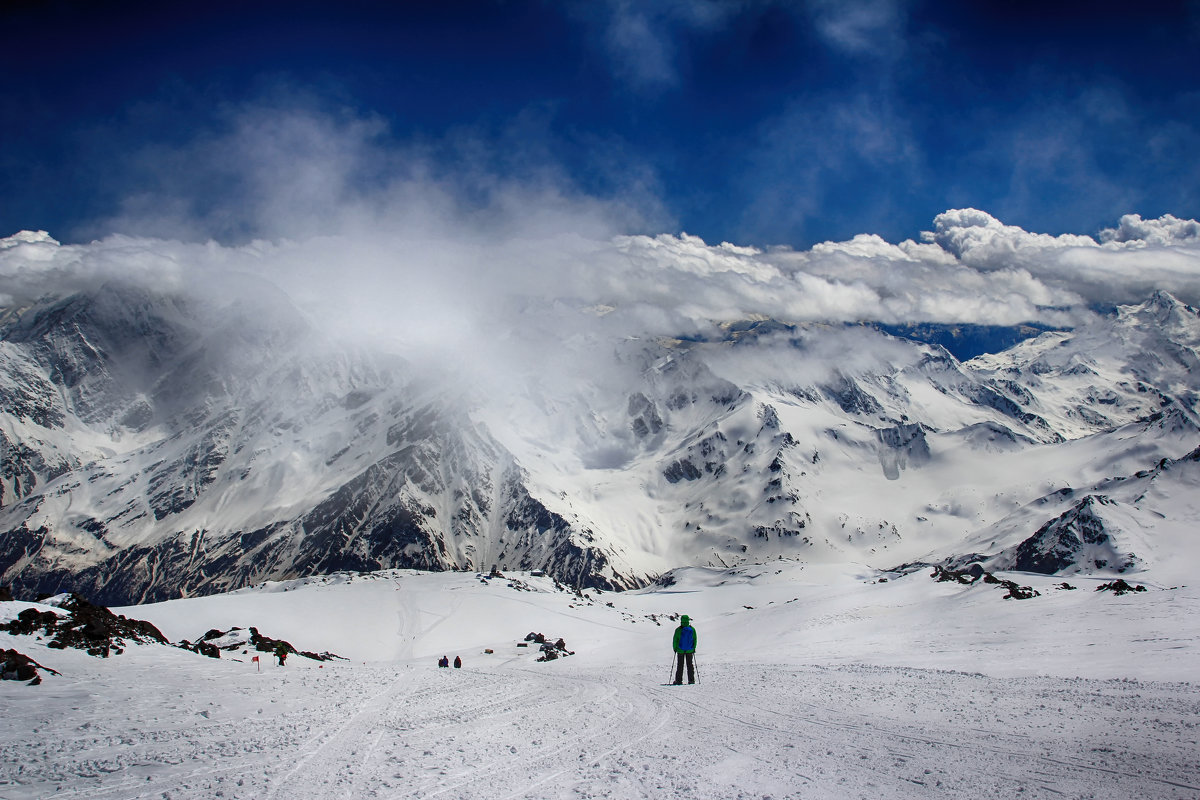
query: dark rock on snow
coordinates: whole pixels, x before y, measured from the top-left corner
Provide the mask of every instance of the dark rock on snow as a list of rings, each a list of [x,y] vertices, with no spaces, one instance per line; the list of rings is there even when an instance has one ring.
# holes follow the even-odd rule
[[[574,655],[573,651],[568,650],[564,639],[560,638],[553,642],[549,642],[546,636],[540,633],[530,632],[520,645],[531,642],[540,644],[541,655],[535,661],[542,662],[554,660],[563,657]]]
[[[51,674],[60,675],[57,671],[43,666],[28,656],[13,649],[0,651],[0,679],[5,680],[27,681],[29,685],[40,685],[41,679],[38,670],[43,670]]]
[[[58,606],[65,614],[28,608],[21,612],[17,618],[0,629],[16,635],[30,635],[39,634],[49,638],[48,647],[58,649],[71,648],[85,650],[92,656],[107,657],[112,653],[121,654],[126,646],[126,640],[142,643],[155,643],[166,644],[167,640],[155,626],[148,622],[114,614],[109,609],[92,604],[80,596],[72,594]]]
[[[1119,596],[1129,593],[1143,592],[1147,591],[1146,587],[1141,585],[1131,585],[1121,578],[1117,580],[1103,584],[1097,587],[1096,591],[1111,591],[1114,595]]]
[[[972,564],[967,569],[959,571],[950,569],[935,565],[930,577],[939,582],[955,582],[967,585],[972,585],[981,580],[987,584],[996,585],[1006,590],[1005,599],[1030,599],[1041,594],[1027,586],[1021,586],[1011,580],[997,578],[994,574],[985,571],[980,564]]]
[[[296,654],[316,661],[347,660],[340,656],[329,652],[317,653],[309,651],[300,651],[289,642],[263,635],[256,627],[252,626],[248,630],[248,637],[239,639],[232,644],[221,646],[215,645],[214,641],[224,638],[243,629],[235,627],[228,631],[210,630],[194,642],[181,642],[179,646],[197,653],[214,658],[220,658],[222,649],[230,652],[243,651],[252,648],[255,652],[275,654],[281,648],[288,654]]]
[[[1101,569],[1109,567],[1108,558],[1092,559],[1092,564],[1081,564],[1091,546],[1112,546],[1112,541],[1100,511],[1103,507],[1114,505],[1114,501],[1102,495],[1088,495],[1058,517],[1046,523],[1032,536],[1017,547],[1013,569],[1050,575],[1076,565]],[[1116,567],[1123,572],[1134,565],[1130,556],[1127,562]]]

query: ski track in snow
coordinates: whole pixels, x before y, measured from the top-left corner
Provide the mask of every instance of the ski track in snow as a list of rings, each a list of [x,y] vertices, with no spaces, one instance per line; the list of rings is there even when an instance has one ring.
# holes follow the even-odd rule
[[[666,686],[667,662],[656,675],[641,667],[588,665],[579,659],[540,664],[476,654],[461,671],[420,663],[265,666],[260,674],[247,664],[134,648],[117,669],[82,682],[52,676],[36,690],[4,685],[5,713],[0,725],[0,799],[67,798],[183,800],[187,798],[772,798],[913,797],[1194,798],[1200,795],[1200,698],[1193,684],[1045,677],[1011,678],[897,667],[701,663],[698,686]],[[51,695],[64,713],[48,716],[41,702]]]

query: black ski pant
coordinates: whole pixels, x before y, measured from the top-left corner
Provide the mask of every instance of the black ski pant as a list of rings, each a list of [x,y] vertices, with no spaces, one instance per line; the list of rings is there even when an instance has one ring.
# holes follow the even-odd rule
[[[674,684],[681,684],[685,662],[687,666],[688,684],[695,683],[694,657],[694,653],[690,652],[678,653],[677,664],[674,680]]]

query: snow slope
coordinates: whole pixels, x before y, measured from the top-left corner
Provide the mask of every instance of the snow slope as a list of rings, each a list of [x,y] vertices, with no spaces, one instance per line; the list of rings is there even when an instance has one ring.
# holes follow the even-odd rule
[[[1117,797],[1190,798],[1200,793],[1200,701],[1193,669],[1200,651],[1200,597],[1193,588],[1149,584],[1146,592],[1115,597],[1084,576],[1068,591],[1048,575],[1004,574],[1042,592],[1028,601],[1004,600],[997,586],[933,582],[925,569],[896,578],[856,565],[816,566],[779,561],[727,570],[692,568],[671,573],[672,583],[636,591],[579,594],[527,573],[494,580],[468,573],[381,572],[266,584],[222,595],[117,610],[153,622],[172,640],[197,638],[208,629],[253,625],[304,650],[339,652],[350,660],[320,663],[293,656],[282,669],[233,652],[219,661],[161,646],[137,646],[106,660],[46,648],[30,638],[0,634],[0,648],[15,647],[60,672],[36,687],[0,682],[6,713],[0,716],[0,797],[174,798],[486,798]],[[667,687],[674,614],[691,614],[699,632],[699,685]],[[516,646],[530,631],[563,638],[575,655],[539,664],[533,648]],[[463,670],[436,668],[442,654],[464,658]],[[2,603],[0,617],[12,617],[28,603]]]

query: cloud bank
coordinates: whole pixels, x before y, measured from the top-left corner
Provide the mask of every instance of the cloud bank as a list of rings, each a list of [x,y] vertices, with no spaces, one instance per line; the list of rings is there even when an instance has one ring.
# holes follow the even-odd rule
[[[515,335],[549,318],[556,326],[569,316],[576,324],[612,337],[683,336],[712,333],[721,322],[767,317],[790,322],[969,323],[1003,326],[1030,322],[1069,327],[1096,304],[1139,302],[1156,289],[1166,289],[1190,304],[1200,304],[1200,223],[1168,216],[1149,220],[1130,214],[1095,238],[1078,234],[1051,235],[1025,231],[975,209],[951,210],[937,216],[921,241],[888,242],[871,233],[802,250],[709,244],[692,235],[609,235],[595,219],[585,224],[587,210],[544,217],[530,204],[525,222],[497,235],[492,222],[477,227],[471,216],[417,217],[419,223],[371,229],[359,219],[350,233],[231,246],[116,235],[85,245],[60,245],[45,234],[24,234],[0,240],[0,290],[8,304],[50,292],[77,291],[115,278],[169,290],[216,287],[229,272],[251,273],[284,288],[309,315],[343,334],[362,333],[423,345],[496,335]]]
[[[979,209],[952,209],[936,216],[923,236],[894,243],[870,232],[804,249],[713,244],[685,233],[651,233],[659,212],[652,198],[616,188],[608,197],[584,192],[538,153],[522,153],[519,143],[463,132],[453,141],[395,143],[386,126],[372,118],[300,106],[231,111],[225,125],[181,147],[142,151],[131,157],[146,177],[144,192],[128,197],[103,227],[125,231],[82,244],[60,244],[47,234],[24,234],[0,240],[0,304],[11,305],[120,280],[152,288],[228,299],[235,275],[250,275],[283,291],[325,334],[436,361],[478,352],[498,363],[556,359],[556,342],[585,340],[598,349],[629,338],[714,336],[723,323],[766,317],[788,322],[855,322],[1073,326],[1096,305],[1138,302],[1159,288],[1200,306],[1200,222],[1165,215],[1153,220],[1130,214],[1096,235],[1039,233],[1010,225]]]

